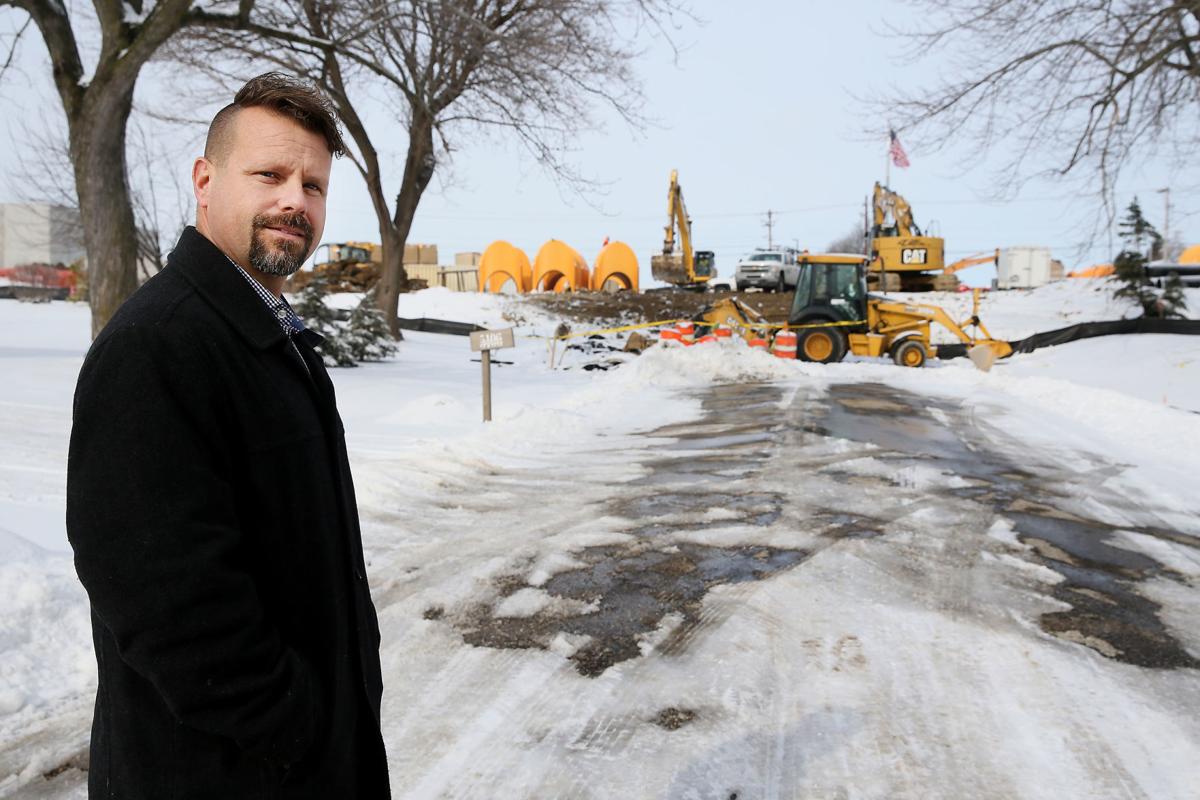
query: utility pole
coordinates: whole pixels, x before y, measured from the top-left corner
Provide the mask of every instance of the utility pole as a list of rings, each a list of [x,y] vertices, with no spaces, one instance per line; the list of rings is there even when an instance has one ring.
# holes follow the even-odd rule
[[[1165,260],[1169,260],[1168,249],[1170,246],[1169,229],[1170,201],[1170,187],[1161,188],[1156,192],[1164,195],[1164,214],[1163,237],[1163,250],[1162,255]]]
[[[766,221],[765,226],[768,232],[768,249],[774,249],[773,240],[773,234],[774,216],[773,211],[769,209],[766,213]]]

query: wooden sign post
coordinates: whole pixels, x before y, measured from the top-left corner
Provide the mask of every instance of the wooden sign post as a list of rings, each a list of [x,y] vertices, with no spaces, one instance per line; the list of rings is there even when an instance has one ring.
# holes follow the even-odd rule
[[[481,352],[483,405],[483,418],[484,422],[491,421],[491,379],[490,374],[491,362],[490,351],[498,349],[511,348],[515,346],[514,329],[510,328],[499,330],[475,331],[470,333],[470,343],[472,352]]]

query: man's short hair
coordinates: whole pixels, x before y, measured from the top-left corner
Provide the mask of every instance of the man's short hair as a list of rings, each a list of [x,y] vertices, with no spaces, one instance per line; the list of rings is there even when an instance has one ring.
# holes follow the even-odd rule
[[[237,92],[233,102],[220,110],[210,125],[204,151],[205,158],[218,163],[223,163],[231,145],[234,119],[241,110],[253,107],[266,108],[294,119],[304,128],[323,137],[331,154],[336,157],[344,155],[346,151],[333,105],[314,85],[294,77],[277,72],[268,72],[250,80]]]

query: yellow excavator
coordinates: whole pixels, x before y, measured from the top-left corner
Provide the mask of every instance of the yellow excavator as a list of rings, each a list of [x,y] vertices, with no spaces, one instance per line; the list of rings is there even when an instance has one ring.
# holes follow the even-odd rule
[[[671,171],[668,195],[668,218],[662,252],[651,255],[651,269],[653,278],[677,287],[688,288],[702,288],[712,279],[716,277],[715,258],[713,251],[693,251],[691,221],[687,213],[682,191],[679,183],[677,170]]]
[[[938,324],[950,331],[966,348],[966,353],[979,368],[987,371],[995,360],[1012,354],[1010,343],[993,338],[978,316],[979,290],[975,290],[972,316],[956,321],[939,306],[896,302],[868,294],[869,257],[846,254],[804,254],[798,257],[800,272],[787,327],[797,332],[797,356],[805,361],[827,363],[840,361],[849,353],[866,356],[889,356],[900,366],[919,367],[939,352],[931,339],[931,325]],[[736,301],[724,300],[707,309],[701,324],[730,326],[746,338],[761,336],[769,326],[761,316]]]
[[[943,238],[924,235],[914,220],[911,205],[900,195],[876,181],[873,193],[873,224],[870,231],[870,248],[871,258],[868,280],[869,286],[886,291],[922,292],[927,291],[955,291],[959,284],[958,278],[946,269]]]

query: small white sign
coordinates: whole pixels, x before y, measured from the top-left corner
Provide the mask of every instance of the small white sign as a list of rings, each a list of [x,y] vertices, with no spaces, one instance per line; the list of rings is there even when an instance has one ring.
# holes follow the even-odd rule
[[[487,351],[515,347],[514,330],[513,328],[498,330],[476,331],[469,333],[472,352]]]

